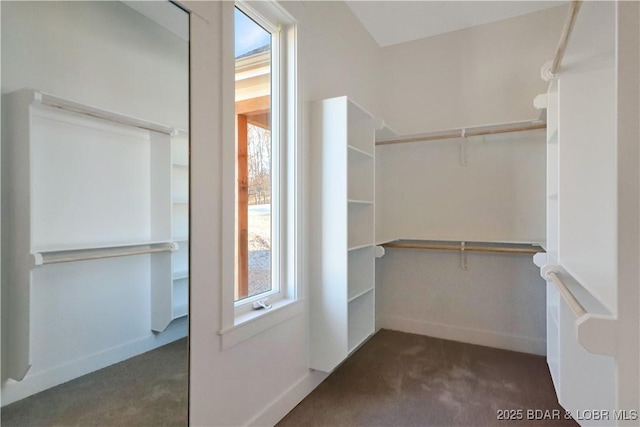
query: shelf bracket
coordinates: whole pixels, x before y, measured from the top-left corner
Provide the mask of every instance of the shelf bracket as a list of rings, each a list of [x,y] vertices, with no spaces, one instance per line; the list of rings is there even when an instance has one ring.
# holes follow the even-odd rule
[[[575,320],[576,333],[579,343],[590,353],[603,355],[614,356],[617,354],[617,348],[618,344],[617,339],[618,332],[615,317],[608,315],[602,315],[589,313]]]
[[[466,242],[462,241],[460,245],[460,268],[465,271],[468,270],[467,259],[466,253],[465,250],[465,246]]]
[[[464,166],[468,165],[467,154],[468,142],[466,136],[466,129],[462,129],[461,134],[461,138],[459,143],[460,153],[460,163],[463,167]]]

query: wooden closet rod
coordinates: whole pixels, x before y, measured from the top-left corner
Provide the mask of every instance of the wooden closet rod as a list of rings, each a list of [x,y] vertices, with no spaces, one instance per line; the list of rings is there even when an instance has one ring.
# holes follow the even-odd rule
[[[456,139],[466,137],[501,134],[504,133],[517,132],[546,129],[546,123],[541,123],[530,121],[525,122],[503,125],[487,126],[471,128],[462,128],[405,137],[398,137],[376,141],[376,145],[387,145],[414,142],[421,142],[450,139]]]
[[[559,71],[571,34],[573,30],[582,1],[578,0],[572,0],[570,4],[570,11],[564,26],[559,43],[556,49],[555,55],[550,68],[549,69],[549,73],[553,76]]]
[[[38,252],[34,254],[34,263],[36,266],[50,264],[80,261],[89,260],[145,254],[174,251],[178,249],[177,243],[159,243],[157,244],[148,244],[110,247],[75,250],[52,251],[46,252]]]
[[[76,113],[108,121],[119,124],[138,128],[163,134],[170,135],[175,133],[174,129],[158,124],[141,120],[131,117],[105,110],[89,106],[63,98],[41,92],[34,92],[34,99],[43,105]]]
[[[438,250],[459,251],[463,250],[467,252],[480,252],[503,253],[528,254],[536,254],[544,251],[542,248],[534,246],[530,248],[519,248],[503,246],[468,246],[456,245],[430,244],[406,243],[387,243],[382,245],[383,247],[388,248],[409,249],[432,250]]]
[[[558,272],[551,271],[546,273],[547,278],[552,282],[562,297],[568,305],[576,318],[579,318],[587,314],[586,310],[583,306],[569,289],[561,278]]]

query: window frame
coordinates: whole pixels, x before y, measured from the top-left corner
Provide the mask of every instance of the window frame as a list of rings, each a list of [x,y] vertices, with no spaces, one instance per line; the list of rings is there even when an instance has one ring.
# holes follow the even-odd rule
[[[281,27],[263,16],[253,8],[244,2],[236,2],[235,7],[271,35],[270,71],[271,157],[271,251],[270,257],[271,277],[271,290],[234,301],[236,315],[247,313],[253,309],[252,304],[257,301],[268,299],[270,304],[283,299],[282,271],[285,263],[282,259],[282,243],[285,237],[286,226],[283,222],[282,210],[287,207],[283,202],[283,181],[287,180],[283,174],[282,165],[286,160],[283,147],[282,128],[287,125],[283,118],[280,110],[282,91],[282,61],[281,57],[282,41]]]
[[[299,147],[299,123],[297,86],[296,41],[297,30],[295,21],[281,5],[274,1],[252,2],[223,2],[223,88],[222,105],[224,122],[222,132],[224,144],[222,149],[223,165],[222,177],[223,195],[223,232],[222,255],[223,282],[221,300],[222,328],[217,332],[222,338],[222,348],[233,345],[293,315],[301,314],[298,295],[298,285],[302,276],[302,259],[300,255],[303,240],[302,207],[302,153]],[[271,75],[272,141],[278,141],[272,148],[272,191],[277,204],[272,206],[272,290],[235,302],[236,271],[235,266],[236,243],[235,236],[236,181],[235,81],[235,37],[234,20],[235,6],[272,34],[272,70]],[[272,309],[253,310],[252,303],[266,297]],[[271,30],[277,30],[277,40]],[[273,316],[272,320],[258,320]],[[275,154],[276,144],[279,152]]]

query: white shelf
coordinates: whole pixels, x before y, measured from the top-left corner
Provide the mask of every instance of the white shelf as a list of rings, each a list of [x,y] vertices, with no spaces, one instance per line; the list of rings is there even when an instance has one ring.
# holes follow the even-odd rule
[[[119,242],[105,242],[103,243],[97,242],[82,244],[72,244],[66,245],[62,244],[54,245],[47,247],[33,247],[32,254],[40,253],[43,254],[50,254],[58,252],[94,250],[105,249],[122,248],[139,246],[169,244],[176,240],[159,240],[157,241],[141,241]]]
[[[189,274],[187,270],[183,270],[185,271],[174,271],[172,277],[174,281],[178,280],[187,279],[189,276]]]
[[[348,230],[348,243],[349,247],[355,247],[373,243],[374,211],[373,204],[350,204],[348,211],[348,220],[347,224]]]
[[[373,154],[366,152],[363,150],[353,146],[349,145],[348,144],[348,149],[351,150],[356,153],[360,154],[365,157],[373,159]]]
[[[349,298],[348,301],[350,303],[355,300],[362,297],[368,293],[374,290],[374,286],[372,285],[371,287],[365,290],[364,290],[357,294]]]
[[[357,246],[349,247],[348,250],[349,252],[358,250],[369,247],[373,247],[374,246],[373,243],[368,243],[366,244],[359,245]]]
[[[367,112],[352,101],[348,99],[346,103],[347,111],[347,136],[348,134],[347,146],[356,148],[365,153],[369,154],[372,159],[375,148],[375,129],[374,118]]]
[[[374,246],[370,245],[357,250],[349,251],[348,256],[348,299],[351,300],[373,288],[375,280],[375,275]]]
[[[375,321],[374,292],[370,291],[364,294],[359,298],[357,298],[348,303],[348,317],[349,321],[348,330],[348,352],[351,353],[365,341],[369,336],[373,334]]]
[[[310,302],[311,308],[311,368],[329,373],[337,366],[356,348],[374,332],[375,322],[375,260],[374,256],[375,204],[375,157],[374,118],[345,97],[340,97],[312,103],[312,149],[311,158],[321,162],[312,178],[312,184],[317,188],[319,196],[312,201],[312,209],[323,212],[313,225],[311,240],[317,244],[322,255],[316,282],[311,288]]]
[[[188,305],[186,304],[182,304],[182,305],[174,307],[172,311],[172,316],[174,320],[188,315]]]
[[[188,314],[188,280],[185,278],[180,281],[174,282],[172,290],[172,320],[176,318],[182,317]]]
[[[86,249],[39,252],[33,253],[34,262],[34,266],[49,264],[101,259],[127,256],[142,255],[163,252],[170,252],[178,249],[178,245],[172,242],[163,242],[165,243],[153,244],[127,245],[121,246],[99,247]]]
[[[348,199],[355,200],[374,200],[374,181],[371,181],[371,177],[374,177],[374,162],[373,158],[364,157],[359,155],[352,155],[353,151],[350,149],[348,157]]]

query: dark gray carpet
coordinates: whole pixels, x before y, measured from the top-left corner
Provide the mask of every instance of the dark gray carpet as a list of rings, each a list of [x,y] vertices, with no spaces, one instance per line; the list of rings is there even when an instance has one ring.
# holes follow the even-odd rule
[[[546,362],[543,357],[386,330],[381,330],[331,375],[279,423],[278,427],[325,426],[535,426],[578,426],[573,420],[563,420],[564,411],[558,404]],[[527,410],[557,410],[562,420],[535,420],[535,411],[527,421]],[[497,420],[500,410],[516,410],[512,415],[519,419],[518,410],[522,410],[522,420]]]
[[[186,338],[60,385],[2,408],[0,418],[2,427],[51,426],[187,426],[188,400],[188,347]]]

